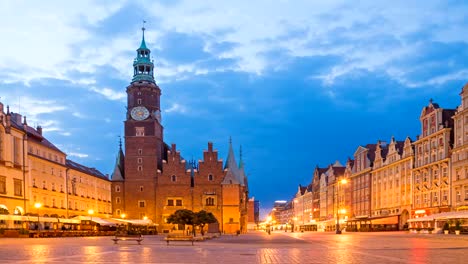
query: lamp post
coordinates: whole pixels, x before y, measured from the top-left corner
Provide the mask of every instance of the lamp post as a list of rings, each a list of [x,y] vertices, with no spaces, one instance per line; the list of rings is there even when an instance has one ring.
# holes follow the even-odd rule
[[[37,230],[39,230],[40,223],[39,216],[39,210],[42,206],[42,204],[38,202],[37,201],[34,205],[34,206],[37,210]]]
[[[120,215],[122,219],[125,219],[126,215],[127,214],[123,213]],[[125,230],[127,230],[127,226],[125,223]]]
[[[93,227],[92,221],[92,215],[94,214],[94,210],[93,209],[89,209],[88,212],[88,213],[90,217],[90,225],[92,225]],[[91,228],[93,229],[95,228]]]
[[[340,228],[339,221],[339,214],[340,208],[339,210],[340,204],[339,197],[340,191],[339,193],[340,187],[340,185],[343,185],[347,183],[347,180],[345,179],[341,179],[341,180],[337,182],[337,209],[336,213],[337,217],[336,230],[336,234],[341,234],[342,232]]]
[[[143,219],[146,223],[146,231],[148,235],[149,230],[148,229],[148,224],[149,226],[147,219],[148,221],[148,217],[146,216],[144,216]]]

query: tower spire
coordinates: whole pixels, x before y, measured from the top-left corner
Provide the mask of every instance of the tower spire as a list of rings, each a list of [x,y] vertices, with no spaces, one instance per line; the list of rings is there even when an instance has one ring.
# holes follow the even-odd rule
[[[147,48],[145,40],[145,32],[146,30],[145,25],[147,21],[143,20],[143,25],[141,29],[142,31],[142,38],[140,46],[137,50],[137,56],[134,60],[133,66],[134,68],[134,73],[133,77],[132,82],[146,81],[150,82],[155,83],[154,76],[154,65],[151,59],[150,60],[150,55],[151,51]]]
[[[140,47],[140,49],[147,49],[146,43],[145,40],[145,32],[146,28],[145,27],[146,22],[147,21],[143,20],[143,25],[141,29],[142,31],[142,41]]]

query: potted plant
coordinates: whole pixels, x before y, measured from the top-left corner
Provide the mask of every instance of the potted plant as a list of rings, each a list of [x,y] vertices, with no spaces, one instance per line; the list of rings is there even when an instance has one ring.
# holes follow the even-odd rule
[[[455,234],[458,235],[460,234],[461,228],[461,220],[456,220],[455,225]]]
[[[445,235],[449,234],[449,229],[450,227],[448,222],[445,222],[444,227],[443,225],[444,234],[447,234]]]

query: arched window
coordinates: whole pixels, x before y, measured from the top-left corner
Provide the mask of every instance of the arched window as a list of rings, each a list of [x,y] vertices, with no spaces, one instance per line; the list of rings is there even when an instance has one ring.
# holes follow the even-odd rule
[[[208,181],[213,181],[213,176],[214,175],[210,174],[208,176]]]
[[[174,182],[176,182],[176,176],[174,175],[171,176],[171,181]]]

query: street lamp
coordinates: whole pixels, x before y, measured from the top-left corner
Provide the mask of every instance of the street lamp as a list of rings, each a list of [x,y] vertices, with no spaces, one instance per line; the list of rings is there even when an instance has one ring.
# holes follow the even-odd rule
[[[89,209],[88,212],[88,213],[90,217],[90,225],[92,225],[93,227],[92,221],[92,215],[94,214],[94,210],[93,209]],[[93,229],[95,228],[91,228]]]
[[[90,215],[90,219],[92,222],[92,215],[94,214],[94,210],[93,209],[89,209],[88,212],[88,214]]]
[[[336,213],[337,217],[336,230],[336,234],[341,234],[342,232],[340,228],[339,221],[339,213],[340,209],[339,208],[340,206],[339,199],[340,201],[339,197],[340,191],[339,193],[340,188],[340,184],[341,185],[347,184],[347,180],[345,179],[341,179],[341,180],[337,182],[337,211]],[[347,212],[344,210],[343,208],[343,212]]]
[[[40,223],[39,216],[39,210],[42,206],[42,204],[38,202],[37,201],[34,205],[34,206],[37,210],[37,229],[39,230]]]

